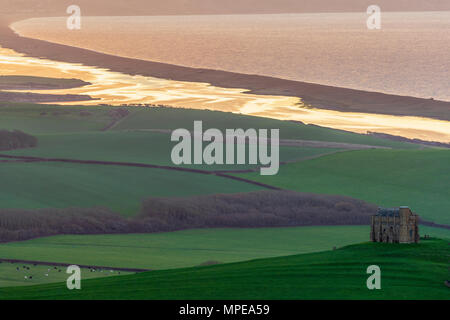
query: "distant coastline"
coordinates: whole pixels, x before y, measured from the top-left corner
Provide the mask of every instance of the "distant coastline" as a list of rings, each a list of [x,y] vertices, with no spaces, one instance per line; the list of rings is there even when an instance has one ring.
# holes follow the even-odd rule
[[[191,68],[143,60],[125,58],[101,53],[85,49],[52,43],[45,41],[21,37],[12,31],[9,26],[12,22],[31,17],[0,18],[0,46],[34,57],[44,57],[49,59],[73,63],[78,63],[107,69],[132,75],[140,75],[180,81],[209,83],[215,86],[226,88],[244,88],[253,94],[276,95],[299,97],[307,104],[315,108],[347,112],[356,112],[405,116],[415,116],[450,121],[450,102],[349,89],[282,79],[272,77],[244,74],[215,70]]]

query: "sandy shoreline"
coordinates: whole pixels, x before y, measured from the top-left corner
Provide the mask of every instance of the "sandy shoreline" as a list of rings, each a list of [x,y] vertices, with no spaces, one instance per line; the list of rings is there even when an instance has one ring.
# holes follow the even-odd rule
[[[14,50],[32,57],[43,58],[104,68],[114,71],[132,75],[139,75],[180,81],[209,83],[214,86],[226,88],[244,88],[253,94],[300,97],[305,103],[317,108],[346,112],[374,113],[401,116],[416,116],[450,121],[450,102],[394,95],[327,86],[255,75],[250,75],[214,70],[184,67],[162,63],[119,57],[89,50],[17,36],[9,27],[10,23],[26,18],[22,17],[16,17],[0,18],[0,46]]]

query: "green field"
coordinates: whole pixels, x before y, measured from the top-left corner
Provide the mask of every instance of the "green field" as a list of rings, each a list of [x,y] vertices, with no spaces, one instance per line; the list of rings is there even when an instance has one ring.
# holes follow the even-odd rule
[[[69,235],[49,237],[19,242],[0,244],[0,257],[9,259],[41,261],[87,265],[99,265],[113,267],[152,269],[164,269],[194,266],[210,261],[225,263],[254,259],[320,251],[368,240],[369,230],[367,226],[325,226],[321,227],[264,228],[258,229],[205,229],[149,234],[99,235]]]
[[[68,235],[48,237],[19,242],[0,244],[0,257],[7,259],[41,261],[58,263],[158,270],[198,266],[207,263],[215,263],[219,264],[265,258],[324,251],[367,240],[369,232],[368,226],[323,226],[315,227],[266,228],[254,229],[203,229],[151,234],[97,235]],[[48,267],[26,265],[32,267],[31,274],[35,275],[32,281],[23,279],[31,272],[22,269],[18,273],[16,267],[22,264],[0,263],[0,287],[64,281],[66,275],[54,272],[47,278],[39,268],[45,271]],[[450,230],[420,226],[421,233],[450,239]],[[89,277],[97,274],[88,273]]]
[[[67,279],[70,275],[66,273],[67,267],[57,266],[59,267],[41,265],[37,265],[26,263],[20,263],[0,262],[0,287],[7,287],[26,286],[47,283],[65,283]],[[81,274],[84,279],[90,279],[94,278],[115,276],[119,275],[130,274],[130,272],[119,271],[107,269],[91,272],[91,269],[81,268]],[[0,296],[0,300],[5,297]],[[23,268],[25,267],[30,269]]]
[[[437,223],[450,224],[450,177],[449,173],[450,157],[450,150],[427,149],[425,150],[376,150],[354,151],[334,154],[315,159],[288,165],[281,167],[277,176],[262,176],[255,174],[240,174],[239,176],[287,189],[306,192],[344,195],[364,200],[385,207],[408,205],[423,218]]]
[[[0,256],[7,259],[39,260],[62,263],[73,263],[87,265],[103,265],[113,267],[122,267],[152,269],[164,269],[194,266],[209,261],[224,263],[267,257],[287,255],[320,251],[353,243],[364,241],[368,239],[369,230],[367,226],[320,226],[314,227],[267,228],[249,229],[205,229],[149,234],[99,235],[69,235],[48,237],[19,242],[0,244]],[[421,233],[450,239],[450,230],[420,226]]]
[[[23,279],[29,269],[16,271],[18,264],[0,263],[0,287],[12,287],[0,289],[0,299],[253,299],[450,299],[449,293],[443,282],[448,276],[448,248],[450,230],[420,226],[420,235],[428,234],[446,240],[426,240],[417,245],[368,244],[369,226],[323,226],[308,227],[245,229],[207,229],[148,234],[64,235],[0,244],[0,258],[156,270],[140,274],[126,275],[115,273],[94,274],[85,269],[81,292],[69,292],[65,286],[65,268],[46,277],[47,266],[32,266],[33,279]],[[58,106],[0,102],[0,129],[20,130],[38,137],[38,147],[9,151],[2,154],[68,159],[125,162],[172,166],[170,134],[153,132],[148,129],[192,129],[194,120],[203,120],[203,128],[249,128],[280,129],[280,138],[358,144],[387,147],[393,149],[350,151],[321,147],[280,147],[280,161],[297,161],[281,166],[277,176],[260,176],[259,172],[235,175],[281,188],[312,193],[345,195],[383,206],[408,205],[424,219],[450,225],[450,201],[449,150],[425,148],[413,144],[396,142],[342,131],[297,123],[211,111],[163,108],[126,107],[129,113],[106,132],[101,130],[114,122],[113,107]],[[143,199],[150,197],[171,197],[257,191],[263,187],[214,175],[149,168],[57,162],[2,162],[0,166],[0,208],[28,209],[82,207],[106,207],[127,217],[138,214]],[[366,267],[372,264],[380,265],[382,272],[382,291],[369,291],[366,287]],[[187,166],[205,170],[245,169],[250,166]],[[16,287],[31,284],[39,286]]]
[[[64,283],[48,284],[24,288],[20,287],[0,289],[0,296],[6,299],[231,299],[441,299],[445,300],[450,299],[450,292],[443,282],[448,279],[448,259],[449,249],[447,241],[439,240],[427,240],[417,244],[408,245],[375,243],[367,243],[352,245],[338,250],[220,265],[182,269],[146,272],[138,274],[82,281],[83,290],[71,291],[67,290]],[[366,286],[367,275],[366,270],[369,265],[378,265],[381,270],[381,290],[368,290]]]
[[[9,75],[7,76],[0,76],[0,89],[7,89],[10,87],[17,90],[16,86],[21,87],[21,86],[28,87],[32,89],[36,88],[46,88],[50,89],[55,88],[55,89],[64,88],[69,88],[76,87],[89,84],[85,82],[77,79],[72,79],[50,78],[46,77],[26,76],[21,76]]]
[[[151,196],[156,197],[245,192],[262,189],[257,186],[217,176],[159,169],[113,166],[64,163],[0,163],[0,175],[2,182],[0,188],[0,202],[2,208],[34,209],[39,208],[93,207],[100,206],[109,208],[113,211],[126,215],[135,215],[139,210],[142,200]]]
[[[406,149],[410,148],[417,149],[417,145],[392,141],[333,129],[265,118],[240,115],[215,111],[163,108],[125,107],[131,113],[119,122],[112,130],[117,131],[156,129],[175,129],[180,128],[193,129],[194,120],[202,120],[205,128],[217,128],[222,130],[228,128],[280,129],[280,139],[294,139],[350,143]],[[97,106],[63,106],[0,102],[0,129],[15,129],[24,131],[31,134],[44,133],[65,133],[99,131],[113,121],[109,113],[115,107]],[[92,114],[84,117],[80,112],[88,112]]]
[[[112,120],[108,113],[109,108],[103,107],[92,107],[72,106],[68,107],[47,105],[42,105],[23,103],[12,103],[0,102],[0,129],[17,130],[21,130],[29,134],[46,133],[64,133],[75,132],[98,131],[107,126]],[[86,111],[90,112],[92,115],[88,117],[81,114]]]
[[[149,132],[109,132],[69,133],[71,134],[40,134],[36,135],[39,142],[37,148],[15,150],[6,152],[2,152],[2,154],[50,158],[59,158],[83,160],[91,160],[125,162],[130,162],[161,165],[171,166],[175,166],[171,160],[171,152],[172,148],[176,143],[170,141],[170,134]],[[339,149],[329,148],[295,147],[280,146],[280,161],[286,161],[299,160],[322,155],[327,153],[340,151]],[[255,167],[254,165],[182,165],[186,167],[208,170],[229,170],[244,169]]]
[[[192,130],[194,121],[202,119],[204,128],[216,128],[222,130],[233,128],[280,129],[280,139],[295,139],[336,142],[340,142],[397,148],[418,148],[417,145],[406,143],[401,143],[343,131],[310,125],[306,125],[289,121],[283,121],[266,118],[233,114],[216,111],[180,109],[162,108],[153,108],[149,110],[138,109],[118,124],[113,130],[157,129],[171,129],[184,128]]]

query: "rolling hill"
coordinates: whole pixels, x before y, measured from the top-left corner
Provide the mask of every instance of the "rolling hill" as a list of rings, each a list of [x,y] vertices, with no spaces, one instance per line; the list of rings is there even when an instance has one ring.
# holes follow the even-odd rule
[[[450,161],[450,149],[429,149],[425,150],[368,150],[354,151],[334,154],[315,159],[283,166],[276,176],[261,176],[251,173],[238,175],[243,177],[286,189],[312,193],[344,195],[360,199],[382,206],[395,206],[408,205],[423,218],[437,223],[450,224],[450,217],[448,213],[450,209],[450,183],[448,165]]]
[[[27,287],[4,288],[0,290],[0,295],[6,299],[158,299],[315,299],[432,299],[445,300],[450,299],[450,293],[444,282],[448,277],[448,260],[449,248],[446,240],[430,239],[417,244],[407,245],[375,243],[365,243],[348,246],[338,250],[220,265],[182,269],[146,272],[134,275],[88,280],[82,281],[82,290],[68,291],[64,283],[58,283]],[[369,265],[378,265],[381,270],[381,290],[368,290],[366,286],[367,275],[366,270]]]

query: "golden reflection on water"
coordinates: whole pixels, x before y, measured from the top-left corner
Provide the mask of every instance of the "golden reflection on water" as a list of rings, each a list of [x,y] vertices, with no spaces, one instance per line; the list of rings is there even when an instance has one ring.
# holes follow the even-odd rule
[[[450,142],[450,122],[418,117],[407,117],[372,114],[342,112],[318,109],[305,108],[300,98],[291,97],[247,94],[244,89],[231,89],[212,86],[206,83],[186,82],[140,76],[133,76],[99,68],[82,65],[28,57],[8,49],[0,48],[0,75],[22,75],[61,78],[76,78],[92,83],[80,88],[49,90],[34,90],[35,93],[58,94],[84,94],[100,100],[95,100],[79,102],[58,102],[62,105],[88,105],[109,104],[113,105],[130,104],[160,104],[176,107],[217,110],[267,117],[284,120],[297,120],[305,123],[362,133],[369,131],[374,131],[414,138],[444,142]]]

